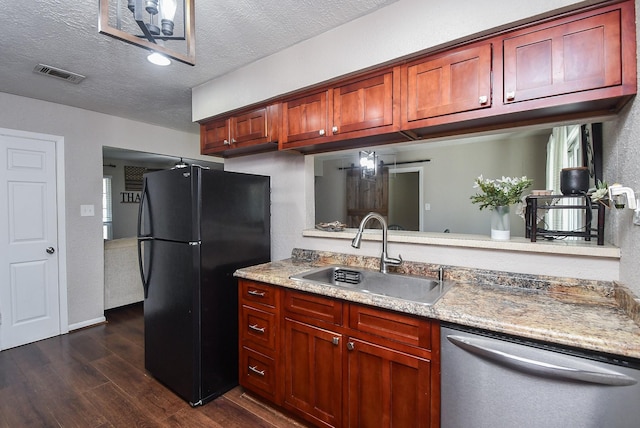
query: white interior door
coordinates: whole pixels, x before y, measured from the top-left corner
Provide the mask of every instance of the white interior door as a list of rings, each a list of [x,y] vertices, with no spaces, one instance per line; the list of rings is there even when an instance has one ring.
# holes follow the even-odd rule
[[[56,142],[11,135],[0,135],[0,349],[6,349],[61,334],[58,271],[56,169]]]

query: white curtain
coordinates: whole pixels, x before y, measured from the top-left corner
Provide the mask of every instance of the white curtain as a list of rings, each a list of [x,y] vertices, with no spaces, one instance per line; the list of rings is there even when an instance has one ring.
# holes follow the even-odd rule
[[[547,150],[546,185],[548,190],[553,190],[553,194],[561,194],[560,185],[560,173],[563,168],[582,166],[582,150],[580,125],[555,127],[548,141]],[[582,210],[569,210],[553,209],[548,211],[545,217],[545,228],[550,230],[573,231],[577,231],[584,227],[584,214]],[[569,198],[558,201],[558,203],[565,204],[578,204],[582,202],[581,198]]]

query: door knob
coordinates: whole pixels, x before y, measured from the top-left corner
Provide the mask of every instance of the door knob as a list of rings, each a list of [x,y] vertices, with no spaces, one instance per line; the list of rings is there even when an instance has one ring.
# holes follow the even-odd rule
[[[49,254],[53,254],[55,251],[56,250],[52,247],[48,247],[46,250],[47,253]]]

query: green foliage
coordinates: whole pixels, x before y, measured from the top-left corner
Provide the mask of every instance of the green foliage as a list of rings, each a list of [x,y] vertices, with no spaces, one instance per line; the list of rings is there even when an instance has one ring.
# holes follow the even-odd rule
[[[519,178],[515,177],[503,177],[500,179],[484,179],[482,175],[475,180],[473,188],[480,189],[477,193],[471,197],[472,203],[480,205],[480,210],[487,208],[493,209],[498,206],[508,206],[520,202],[523,191],[533,183],[533,179],[529,179],[525,176]]]

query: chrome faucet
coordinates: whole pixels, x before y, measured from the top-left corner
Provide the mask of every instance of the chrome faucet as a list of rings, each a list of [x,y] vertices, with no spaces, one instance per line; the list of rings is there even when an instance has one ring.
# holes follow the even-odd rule
[[[401,265],[403,261],[400,255],[396,258],[389,257],[387,251],[387,237],[388,227],[384,218],[380,214],[373,212],[369,212],[362,220],[360,224],[356,235],[353,239],[351,245],[355,248],[360,248],[363,231],[367,222],[373,218],[379,221],[382,228],[382,246],[383,244],[382,253],[380,259],[380,273],[388,273],[387,267],[390,265],[393,266],[397,266]]]

